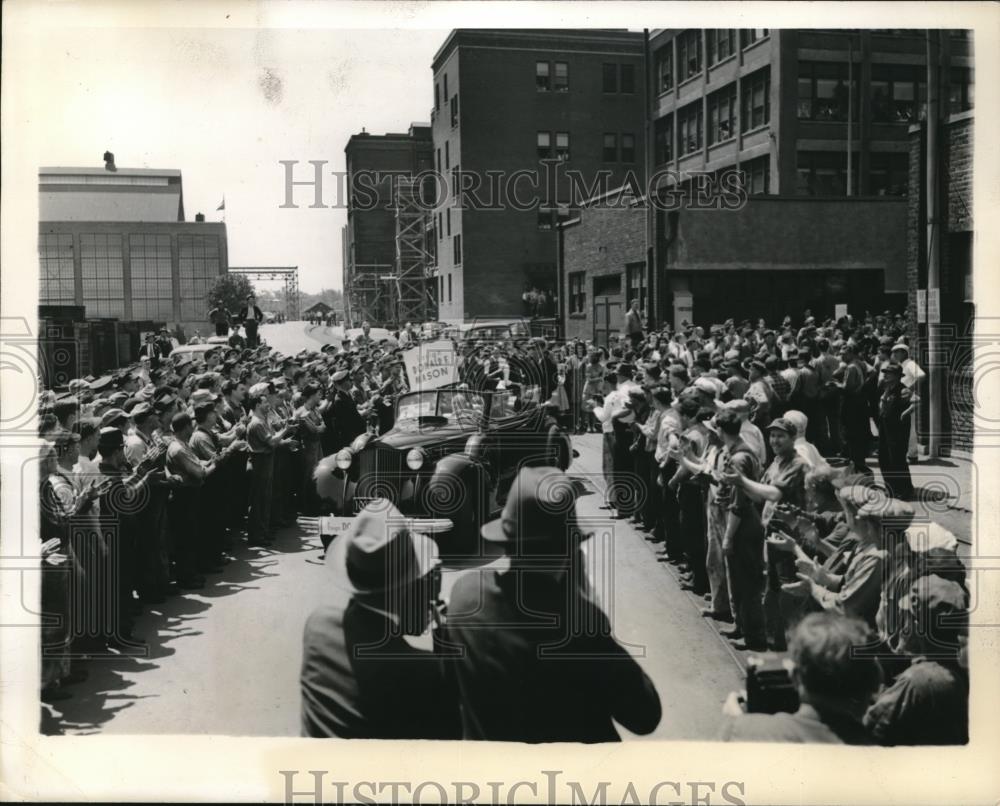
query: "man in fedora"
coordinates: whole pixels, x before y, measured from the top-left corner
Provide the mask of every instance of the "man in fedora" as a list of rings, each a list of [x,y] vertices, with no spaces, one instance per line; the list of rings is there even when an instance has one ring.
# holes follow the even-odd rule
[[[327,600],[313,611],[305,624],[303,660],[300,679],[303,735],[313,737],[372,738],[459,738],[458,701],[443,674],[441,664],[432,653],[412,647],[403,636],[423,634],[429,623],[431,602],[436,595],[437,546],[431,538],[410,532],[400,511],[386,499],[370,502],[345,533],[335,539],[325,558],[331,584]]]
[[[620,740],[614,722],[637,734],[650,734],[660,722],[661,705],[653,683],[626,650],[615,641],[608,618],[593,599],[583,571],[581,543],[585,538],[576,521],[574,487],[567,476],[555,468],[522,468],[510,492],[502,516],[481,528],[484,540],[501,545],[509,564],[504,570],[474,569],[459,577],[451,592],[445,638],[458,649],[452,667],[460,690],[463,738],[533,742],[558,741],[599,742]]]

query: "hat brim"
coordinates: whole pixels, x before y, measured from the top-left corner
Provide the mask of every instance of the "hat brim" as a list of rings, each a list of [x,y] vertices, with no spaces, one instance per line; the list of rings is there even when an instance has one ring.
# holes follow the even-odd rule
[[[419,569],[414,569],[406,576],[395,579],[390,584],[374,587],[360,587],[351,580],[347,568],[347,551],[353,535],[350,531],[334,539],[325,557],[325,563],[331,572],[332,584],[341,591],[354,595],[374,595],[397,589],[423,578],[429,574],[440,555],[437,544],[434,540],[422,534],[410,532],[410,538],[413,543]]]

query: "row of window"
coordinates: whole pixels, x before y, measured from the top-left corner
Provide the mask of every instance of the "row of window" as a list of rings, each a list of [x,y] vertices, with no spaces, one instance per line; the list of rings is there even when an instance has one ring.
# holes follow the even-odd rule
[[[450,303],[453,301],[452,288],[452,276],[450,273],[446,275],[438,275],[438,282],[439,286],[438,291],[438,301]],[[445,287],[447,287],[447,296],[445,296]]]
[[[603,134],[602,145],[602,161],[610,162],[634,163],[636,159],[636,136],[631,133],[616,133],[610,132]],[[568,132],[559,132],[537,131],[536,136],[536,154],[539,159],[554,159],[567,160],[570,156],[570,136]]]
[[[536,66],[536,90],[540,92],[569,92],[569,67],[567,62],[559,62],[537,61]]]
[[[766,67],[742,79],[742,110],[738,117],[737,86],[734,82],[707,96],[703,105],[701,98],[676,111],[676,148],[678,157],[700,151],[706,139],[710,146],[735,137],[738,127],[745,133],[769,124],[770,118],[770,68]],[[655,157],[657,164],[671,161],[674,157],[674,114],[658,119],[654,128]],[[707,110],[707,139],[705,130],[705,110]]]
[[[737,53],[737,33],[740,47],[745,48],[768,36],[768,29],[712,29],[703,31],[699,29],[689,29],[680,33],[657,51],[655,59],[658,92],[662,93],[698,74],[704,69],[703,54],[703,33],[707,55],[707,66],[711,67]]]

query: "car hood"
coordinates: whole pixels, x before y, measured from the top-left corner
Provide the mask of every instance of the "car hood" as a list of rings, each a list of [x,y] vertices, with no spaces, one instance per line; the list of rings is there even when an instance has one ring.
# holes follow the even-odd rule
[[[461,440],[479,432],[475,429],[452,423],[445,425],[425,425],[419,426],[410,420],[397,425],[386,433],[372,440],[370,444],[377,444],[400,450],[409,449],[413,447],[436,444],[444,441]]]

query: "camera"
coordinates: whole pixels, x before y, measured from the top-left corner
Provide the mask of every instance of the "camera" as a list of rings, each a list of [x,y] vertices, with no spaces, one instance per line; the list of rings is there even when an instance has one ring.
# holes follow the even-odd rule
[[[746,679],[746,704],[748,712],[772,714],[783,712],[793,713],[798,710],[800,703],[798,693],[791,674],[792,662],[788,659],[751,656],[747,660]]]

